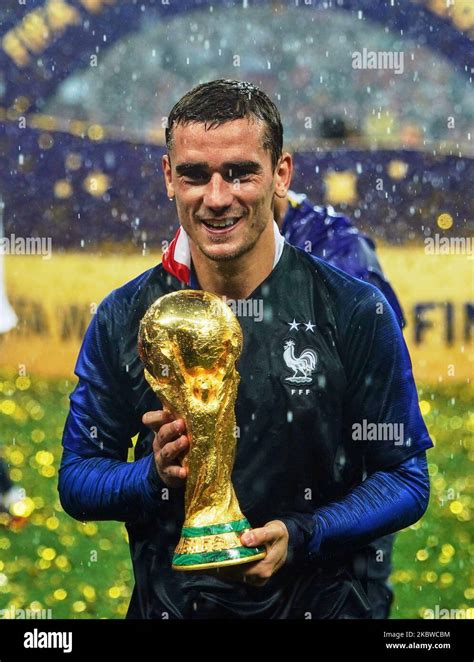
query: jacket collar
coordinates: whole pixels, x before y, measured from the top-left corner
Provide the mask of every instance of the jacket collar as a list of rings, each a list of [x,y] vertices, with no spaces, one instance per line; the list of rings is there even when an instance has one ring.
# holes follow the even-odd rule
[[[191,256],[189,238],[184,228],[180,226],[173,239],[164,253],[162,259],[162,264],[165,270],[186,285],[190,286],[192,278],[192,271]],[[283,237],[280,233],[277,223],[273,221],[275,248],[275,255],[272,270],[276,266],[281,256],[285,242]]]

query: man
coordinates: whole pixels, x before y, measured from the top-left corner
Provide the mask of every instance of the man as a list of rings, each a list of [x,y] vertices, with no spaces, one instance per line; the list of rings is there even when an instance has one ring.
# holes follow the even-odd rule
[[[425,452],[432,444],[420,413],[407,350],[393,311],[378,290],[285,243],[273,219],[273,198],[287,195],[292,173],[292,156],[282,151],[283,130],[277,108],[263,92],[249,83],[219,80],[200,85],[184,96],[171,110],[166,133],[168,152],[162,159],[168,197],[175,198],[181,231],[161,264],[110,294],[102,303],[86,333],[75,369],[80,381],[71,396],[71,406],[64,432],[59,488],[63,509],[77,519],[118,519],[126,522],[136,578],[128,618],[371,618],[367,597],[351,571],[354,552],[369,541],[418,521],[428,505],[429,488]],[[245,345],[237,367],[241,376],[236,406],[239,432],[233,482],[242,510],[255,528],[241,536],[243,546],[265,545],[268,554],[261,561],[213,574],[172,571],[171,560],[184,517],[183,504],[187,469],[179,461],[189,447],[184,422],[159,409],[156,397],[145,381],[136,345],[139,320],[159,296],[191,285],[234,300],[250,298],[263,303],[263,316],[240,316]],[[373,441],[355,432],[361,424],[404,430],[391,440],[380,434]],[[125,462],[131,438],[138,433],[134,463]],[[302,354],[313,358],[301,381]]]
[[[3,199],[0,194],[0,279],[0,333],[6,333],[15,327],[17,323],[17,317],[8,299],[6,288],[4,270],[4,257],[5,253],[3,245],[3,214],[5,206]]]

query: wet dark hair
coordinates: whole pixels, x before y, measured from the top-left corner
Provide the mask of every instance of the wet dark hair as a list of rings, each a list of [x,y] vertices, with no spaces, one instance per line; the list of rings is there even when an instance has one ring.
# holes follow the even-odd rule
[[[263,147],[271,153],[272,170],[275,170],[279,159],[282,154],[283,140],[283,129],[280,114],[277,107],[265,93],[252,83],[235,80],[218,79],[198,85],[184,95],[174,106],[169,115],[165,134],[168,151],[172,149],[173,137],[172,131],[174,125],[196,122],[205,123],[206,130],[216,127],[226,122],[239,119],[252,117],[263,122],[265,126],[264,130]]]

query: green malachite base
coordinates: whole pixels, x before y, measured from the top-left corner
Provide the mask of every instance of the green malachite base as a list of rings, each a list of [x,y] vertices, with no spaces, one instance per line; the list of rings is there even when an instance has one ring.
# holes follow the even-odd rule
[[[253,562],[265,558],[266,552],[265,547],[253,547],[238,546],[227,549],[221,549],[210,551],[183,553],[175,553],[172,562],[172,569],[183,571],[194,571]],[[187,539],[194,539],[202,537],[210,538],[224,534],[233,533],[240,533],[251,528],[249,522],[245,519],[224,524],[202,527],[184,527],[182,531],[180,545]]]
[[[176,570],[189,571],[203,570],[204,569],[253,562],[261,559],[265,557],[265,549],[259,548],[238,547],[231,550],[226,550],[218,552],[208,552],[197,554],[175,554],[173,557],[172,568]]]
[[[242,532],[251,528],[250,524],[246,518],[243,519],[226,523],[200,527],[183,527],[181,534],[181,538],[190,538],[215,535],[236,532]]]

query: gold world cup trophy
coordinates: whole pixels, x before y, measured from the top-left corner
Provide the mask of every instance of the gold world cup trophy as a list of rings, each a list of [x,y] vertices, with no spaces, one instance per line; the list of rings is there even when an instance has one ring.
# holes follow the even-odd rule
[[[185,517],[180,540],[175,550],[172,566],[175,570],[198,570],[257,561],[265,556],[265,548],[242,546],[239,536],[252,527],[241,512],[231,480],[236,444],[234,407],[240,378],[235,366],[241,352],[243,339],[240,324],[229,306],[214,294],[196,290],[180,290],[161,297],[150,306],[140,323],[138,346],[140,356],[145,366],[145,377],[164,406],[176,417],[185,420],[190,447],[181,464],[188,467],[185,492]]]

